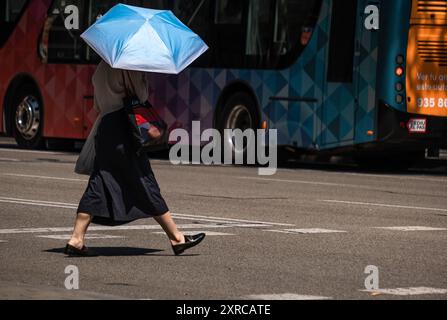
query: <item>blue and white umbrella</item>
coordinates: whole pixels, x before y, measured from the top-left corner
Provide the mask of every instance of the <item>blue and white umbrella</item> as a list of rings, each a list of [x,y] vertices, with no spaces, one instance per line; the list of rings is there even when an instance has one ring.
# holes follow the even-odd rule
[[[209,48],[201,38],[181,22],[171,11],[147,9],[123,4],[118,4],[111,9],[80,36],[112,67],[119,69],[172,74],[177,74],[181,72]]]

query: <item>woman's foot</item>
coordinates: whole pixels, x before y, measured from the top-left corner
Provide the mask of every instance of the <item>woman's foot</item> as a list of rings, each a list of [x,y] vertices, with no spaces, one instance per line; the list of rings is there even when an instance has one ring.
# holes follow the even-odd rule
[[[65,248],[64,253],[69,256],[75,256],[90,257],[97,256],[97,254],[88,249],[84,244],[83,241],[75,238],[72,238],[67,244]]]
[[[200,234],[188,236],[182,236],[184,237],[184,241],[180,243],[175,245],[173,243],[172,247],[175,255],[179,255],[183,253],[184,251],[193,247],[197,245],[201,242],[202,242],[206,235],[204,233],[200,233]]]
[[[84,257],[94,257],[98,256],[96,253],[90,250],[85,246],[84,246],[80,249],[69,244],[67,244],[65,248],[64,253],[69,256]]]
[[[76,237],[72,237],[68,242],[67,245],[69,245],[80,250],[84,247],[84,242],[83,240]]]
[[[184,244],[186,240],[184,235],[182,233],[178,232],[179,233],[175,234],[175,238],[170,240],[172,246],[178,245],[180,244]]]

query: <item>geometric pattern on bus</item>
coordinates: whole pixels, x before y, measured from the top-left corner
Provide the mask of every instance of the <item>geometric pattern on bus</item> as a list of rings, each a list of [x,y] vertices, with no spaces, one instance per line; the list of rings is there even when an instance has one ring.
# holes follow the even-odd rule
[[[201,120],[202,128],[211,128],[213,123],[214,110],[222,90],[231,82],[238,79],[249,83],[256,94],[262,111],[262,118],[268,121],[270,127],[278,130],[279,144],[295,145],[300,148],[331,148],[374,140],[374,136],[368,136],[366,132],[375,129],[375,96],[377,57],[377,40],[372,32],[364,32],[360,40],[360,53],[355,63],[359,69],[358,87],[351,84],[327,83],[324,78],[329,40],[331,0],[324,0],[319,20],[311,41],[293,66],[284,70],[236,70],[214,69],[188,69],[179,76],[153,75],[153,85],[155,90],[154,105],[168,107],[159,109],[169,123],[176,122],[188,130],[192,120]],[[270,97],[293,97],[316,98],[319,103],[284,101],[271,101]],[[355,106],[355,93],[358,92],[359,105]]]

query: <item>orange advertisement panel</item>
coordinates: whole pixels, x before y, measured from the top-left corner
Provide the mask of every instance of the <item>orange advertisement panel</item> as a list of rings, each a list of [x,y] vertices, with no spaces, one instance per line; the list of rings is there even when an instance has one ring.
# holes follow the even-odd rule
[[[413,0],[412,5],[411,24],[423,24],[427,25],[438,24],[445,24],[447,19],[447,0]]]
[[[407,75],[406,79],[407,97],[407,111],[416,114],[447,117],[447,29],[443,26],[438,26],[434,25],[430,26],[415,25],[411,27],[409,35],[409,43],[407,57]]]

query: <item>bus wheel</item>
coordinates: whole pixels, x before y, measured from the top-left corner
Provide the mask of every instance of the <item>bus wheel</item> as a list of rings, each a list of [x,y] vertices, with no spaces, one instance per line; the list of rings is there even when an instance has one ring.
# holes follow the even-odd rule
[[[233,160],[243,157],[244,161],[244,164],[247,164],[247,150],[248,145],[245,139],[242,145],[236,143],[235,137],[225,136],[224,131],[226,129],[230,129],[232,130],[239,129],[243,132],[248,129],[256,130],[259,126],[259,116],[255,102],[251,96],[244,92],[240,92],[231,96],[225,103],[219,123],[219,129],[222,135],[223,140],[222,151],[229,150],[233,150]],[[250,142],[254,144],[252,149],[256,151],[256,139]]]
[[[38,91],[36,90],[35,86],[29,84],[25,84],[18,89],[13,99],[12,109],[12,117],[13,135],[18,145],[21,147],[29,149],[36,149],[42,147],[43,145],[42,129],[43,111],[42,103],[39,97]]]

